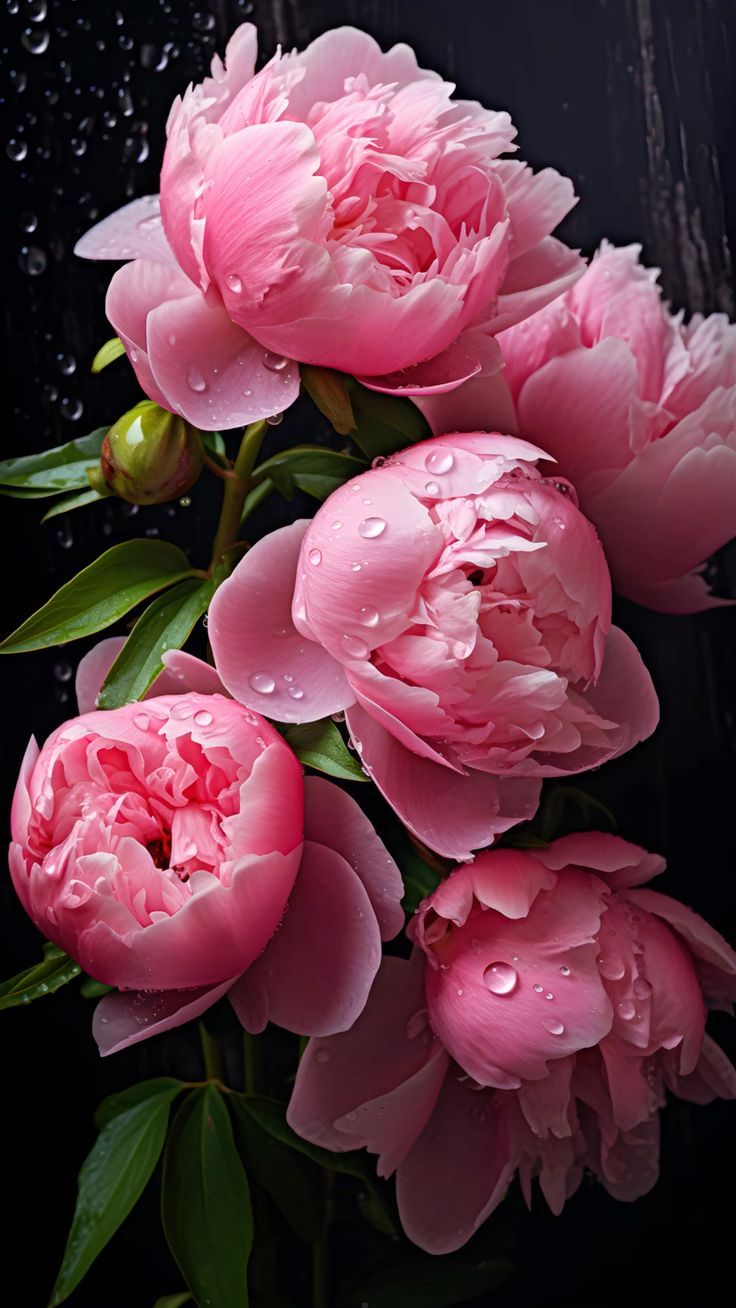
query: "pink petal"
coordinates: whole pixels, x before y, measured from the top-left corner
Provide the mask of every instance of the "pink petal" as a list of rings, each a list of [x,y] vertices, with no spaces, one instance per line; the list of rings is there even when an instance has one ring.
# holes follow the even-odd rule
[[[517,435],[518,423],[511,393],[504,373],[496,371],[487,372],[483,370],[457,388],[442,393],[418,396],[416,402],[436,436],[450,432],[497,431]]]
[[[232,978],[217,985],[190,990],[113,992],[103,997],[95,1008],[92,1024],[92,1031],[102,1057],[121,1050],[150,1037],[175,1028],[199,1016],[220,999],[234,982]]]
[[[736,1000],[736,954],[724,938],[699,915],[691,909],[666,895],[650,890],[634,889],[626,896],[632,903],[664,920],[686,943],[692,953],[706,996],[714,1006],[730,1007],[730,1000]]]
[[[423,1130],[433,1111],[447,1072],[448,1058],[441,1046],[435,1041],[428,1060],[417,1072],[394,1089],[366,1102],[336,1121],[336,1128],[352,1139],[353,1147],[364,1147],[378,1156],[377,1172],[380,1177],[389,1177],[406,1156]]]
[[[125,265],[115,273],[109,285],[105,305],[107,317],[125,346],[129,358],[141,386],[150,399],[164,407],[172,407],[153,375],[148,354],[147,324],[150,311],[165,302],[193,295],[194,287],[178,268],[148,260],[138,259]]]
[[[338,1152],[353,1148],[356,1142],[334,1124],[347,1114],[401,1086],[429,1062],[436,1050],[428,1026],[421,1019],[425,1005],[423,981],[425,970],[424,956],[418,950],[410,961],[392,957],[384,957],[363,1011],[349,1030],[325,1040],[311,1040],[300,1062],[287,1115],[291,1127],[305,1139]]]
[[[376,919],[362,883],[344,859],[332,849],[306,840],[301,863],[285,916],[271,942],[230,993],[231,1002],[242,1021],[254,1007],[253,990],[265,996],[264,1012],[276,1024],[297,1033],[324,1036],[348,1029],[362,1011],[381,960],[380,936]]]
[[[186,298],[164,301],[150,313],[147,324],[147,337],[150,366],[156,383],[168,398],[168,406],[205,430],[233,427],[274,415],[289,407],[297,397],[300,383],[298,367],[290,362],[276,369],[270,366],[268,352],[250,336],[233,323],[221,303],[207,300],[196,290]]]
[[[511,261],[498,299],[496,313],[483,326],[495,334],[532,315],[555,299],[575,283],[585,271],[585,264],[578,253],[551,236],[547,236],[535,246]]]
[[[33,811],[33,807],[29,789],[34,768],[40,752],[35,738],[31,736],[24,754],[13,798],[11,810],[11,829],[13,840],[24,843],[27,834],[28,824]]]
[[[435,1109],[427,1125],[406,1159],[399,1165],[397,1176],[397,1198],[402,1225],[409,1239],[427,1252],[435,1254],[449,1253],[465,1243],[502,1199],[514,1172],[516,1162],[502,1128],[501,1118],[490,1098],[460,1083],[455,1070],[449,1070]]]
[[[404,926],[404,914],[401,905],[404,889],[401,873],[371,823],[353,798],[344,790],[323,778],[307,777],[304,781],[305,803],[305,840],[325,846],[341,855],[361,880],[378,921],[382,939],[392,939]]]
[[[537,857],[548,867],[556,871],[571,865],[594,869],[602,874],[613,889],[621,889],[648,881],[665,870],[666,862],[660,855],[648,853],[640,847],[615,835],[594,831],[576,833],[558,838],[547,848],[539,851]]]
[[[249,707],[268,714],[274,720],[294,722],[311,721],[344,709],[355,700],[341,665],[319,645],[298,633],[291,616],[296,571],[302,539],[310,524],[304,520],[270,533],[255,545],[216,592],[209,611],[208,631],[219,675],[232,695]]]
[[[676,1067],[669,1069],[668,1082],[669,1087],[682,1098],[701,1104],[711,1103],[714,1098],[736,1099],[736,1070],[722,1049],[706,1034],[704,1038],[700,1059],[695,1069],[686,1076],[681,1075]]]
[[[97,705],[97,696],[112,665],[126,642],[126,637],[119,636],[107,638],[100,641],[82,657],[77,668],[75,687],[78,711],[82,714],[95,710]]]
[[[577,202],[572,182],[550,167],[535,173],[528,165],[515,160],[501,160],[496,165],[496,171],[502,180],[513,233],[514,249],[518,255],[539,245],[573,208]]]
[[[215,668],[202,660],[182,650],[172,649],[163,654],[164,668],[152,685],[146,697],[189,692],[198,692],[204,694],[227,694]]]
[[[493,338],[474,331],[466,331],[451,345],[440,354],[431,359],[410,366],[402,370],[381,376],[362,376],[357,379],[371,389],[386,393],[411,396],[438,396],[463,385],[481,373],[490,376],[499,371],[503,363],[500,348]]]
[[[74,252],[78,257],[94,260],[129,260],[139,258],[176,267],[176,260],[163,232],[158,195],[150,195],[132,201],[96,224],[79,239],[74,248]]]
[[[397,741],[361,707],[357,705],[348,709],[346,716],[352,739],[372,779],[406,826],[426,844],[440,854],[458,861],[470,858],[473,851],[491,843],[495,836],[521,820],[531,817],[536,809],[541,782],[531,779],[498,779],[489,774],[473,771],[463,776],[413,753]]]

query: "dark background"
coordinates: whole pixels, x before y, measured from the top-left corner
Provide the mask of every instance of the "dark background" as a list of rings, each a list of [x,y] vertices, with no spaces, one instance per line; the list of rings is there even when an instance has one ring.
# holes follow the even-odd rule
[[[2,0],[3,121],[2,290],[7,370],[2,388],[2,456],[43,448],[108,423],[136,397],[129,371],[120,363],[95,380],[89,375],[90,358],[110,333],[102,307],[110,266],[82,264],[72,258],[73,241],[95,220],[131,197],[156,191],[168,105],[190,80],[198,80],[235,26],[247,17],[259,24],[262,50],[304,43],[328,27],[347,21],[369,29],[385,46],[400,38],[415,46],[422,62],[457,81],[460,93],[512,111],[524,158],[539,167],[551,163],[573,178],[582,200],[560,233],[589,254],[603,234],[617,242],[642,241],[647,262],[661,266],[666,297],[690,311],[732,310],[730,246],[736,236],[733,59],[736,48],[736,8],[731,0],[227,0],[112,0]],[[673,1103],[665,1113],[661,1183],[653,1194],[629,1207],[586,1185],[555,1220],[537,1199],[530,1217],[514,1191],[485,1234],[483,1252],[511,1241],[519,1270],[488,1301],[501,1308],[590,1308],[622,1304],[726,1305],[732,1259],[733,1111],[722,1103],[703,1109]],[[730,609],[690,618],[667,618],[621,604],[617,619],[637,639],[661,696],[663,723],[655,739],[584,783],[617,811],[625,835],[665,854],[670,864],[661,887],[681,897],[734,938],[736,617]],[[93,1139],[92,1112],[104,1093],[162,1071],[199,1075],[198,1054],[189,1032],[178,1032],[101,1063],[89,1033],[90,1010],[72,989],[1,1017],[0,1041],[4,1056],[3,1165],[6,1303],[13,1308],[40,1308],[47,1300],[71,1216],[76,1170]],[[43,507],[2,499],[3,629],[5,633],[104,547],[130,536],[159,533],[188,546],[204,564],[217,510],[213,485],[196,487],[191,506],[145,511],[108,503],[38,526]],[[82,647],[6,660],[2,670],[2,825],[5,832],[12,788],[28,733],[43,736],[74,709],[70,679]],[[125,1226],[70,1301],[74,1308],[148,1308],[158,1294],[176,1291],[182,1281],[162,1247],[153,1195]],[[35,960],[40,942],[2,881],[3,976]],[[711,570],[718,591],[736,596],[736,558],[725,550]],[[734,1056],[736,1044],[724,1018],[711,1028]],[[309,438],[307,412],[290,432],[290,442]]]

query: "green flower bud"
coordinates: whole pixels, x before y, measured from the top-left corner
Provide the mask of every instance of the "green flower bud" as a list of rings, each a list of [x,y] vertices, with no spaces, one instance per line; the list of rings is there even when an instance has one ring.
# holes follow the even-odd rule
[[[149,401],[142,401],[119,419],[110,429],[102,444],[100,463],[101,472],[109,488],[127,502],[142,505],[160,504],[182,496],[192,487],[202,471],[204,453],[200,432],[180,417]]]

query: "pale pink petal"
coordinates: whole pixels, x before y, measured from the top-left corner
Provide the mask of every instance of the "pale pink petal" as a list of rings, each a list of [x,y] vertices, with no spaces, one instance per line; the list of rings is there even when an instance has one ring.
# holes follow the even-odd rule
[[[336,1129],[344,1132],[352,1141],[354,1147],[365,1147],[370,1152],[378,1155],[377,1172],[380,1177],[389,1177],[405,1157],[424,1128],[434,1109],[447,1072],[449,1058],[437,1042],[431,1046],[431,1054],[427,1062],[412,1076],[390,1091],[366,1102],[337,1120]]]
[[[74,248],[74,253],[79,257],[92,260],[117,260],[126,261],[137,258],[176,266],[176,260],[163,232],[158,195],[150,195],[132,201],[96,224],[79,239]]]
[[[276,1024],[299,1034],[327,1036],[349,1028],[363,1009],[381,958],[380,932],[364,886],[343,857],[331,849],[307,839],[297,877],[282,923],[268,946],[230,993],[231,1003],[240,1017],[242,994],[244,1018],[255,1004],[248,991],[262,991],[267,1015]]]
[[[577,252],[570,249],[555,238],[547,236],[535,246],[512,260],[498,299],[496,312],[483,326],[494,333],[504,330],[541,309],[571,287],[585,271],[585,263]]]
[[[138,259],[121,267],[113,277],[108,288],[105,306],[107,317],[123,343],[140,385],[151,400],[171,409],[169,401],[153,375],[148,354],[147,324],[150,311],[163,303],[184,297],[191,297],[195,289],[189,280],[178,268],[149,260]]]
[[[570,865],[594,869],[603,874],[609,885],[617,890],[647,882],[665,870],[666,862],[660,855],[652,854],[616,835],[596,831],[579,832],[558,838],[545,849],[538,851],[536,856],[550,869],[559,870]]]
[[[538,245],[563,219],[577,203],[572,182],[550,167],[535,173],[527,164],[514,160],[500,160],[494,170],[503,179],[505,197],[511,221],[515,251],[518,255]]]
[[[493,337],[478,332],[466,331],[449,347],[433,358],[384,376],[361,376],[357,379],[372,390],[399,395],[435,397],[443,395],[465,385],[481,373],[490,377],[501,369],[503,361],[499,346]],[[461,424],[452,424],[454,429]]]
[[[104,639],[100,641],[82,657],[77,668],[75,686],[78,711],[83,714],[94,710],[97,705],[97,697],[111,667],[126,642],[126,637],[119,636]]]
[[[409,1239],[431,1254],[448,1253],[462,1246],[503,1198],[517,1164],[503,1129],[503,1121],[490,1098],[460,1082],[456,1070],[449,1070],[435,1109],[426,1127],[397,1172],[397,1197],[402,1225]]]
[[[357,705],[347,710],[347,720],[352,739],[370,776],[406,826],[426,844],[440,854],[458,861],[470,858],[473,851],[491,843],[496,835],[518,822],[532,816],[537,806],[540,783],[532,779],[500,779],[475,770],[464,777],[413,753],[397,741],[362,708]]]
[[[497,431],[516,436],[518,430],[518,423],[510,389],[504,372],[493,371],[488,373],[484,370],[457,388],[443,393],[417,396],[416,402],[435,435],[452,432]]]
[[[321,777],[307,777],[304,782],[305,802],[304,839],[335,850],[347,861],[363,884],[378,922],[382,939],[392,939],[404,925],[404,915],[401,905],[404,889],[401,873],[373,826],[357,803],[346,791]]]
[[[275,720],[294,722],[310,721],[344,709],[355,700],[341,665],[319,645],[299,634],[292,620],[292,600],[301,543],[310,523],[302,521],[268,534],[252,548],[216,593],[209,610],[208,631],[219,675],[232,696],[249,707],[265,713]]]
[[[232,978],[217,985],[188,990],[113,992],[103,997],[95,1009],[92,1022],[92,1031],[102,1057],[112,1054],[150,1037],[175,1028],[199,1016],[220,999],[234,982]]]
[[[227,694],[214,666],[182,650],[172,649],[163,654],[162,659],[164,666],[163,670],[156,679],[146,696],[174,694],[188,692],[198,692],[204,694]]]
[[[629,892],[628,897],[631,902],[662,919],[680,935],[692,952],[697,970],[707,999],[715,1006],[730,1008],[731,1001],[736,1001],[736,954],[719,932],[691,909],[666,895],[650,890],[636,889]]]

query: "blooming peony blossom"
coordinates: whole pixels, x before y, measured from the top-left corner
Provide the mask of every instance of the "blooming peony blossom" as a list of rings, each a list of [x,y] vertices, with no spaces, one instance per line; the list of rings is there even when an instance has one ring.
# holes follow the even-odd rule
[[[95,227],[76,246],[83,257],[133,260],[112,277],[106,310],[149,397],[207,429],[238,424],[282,410],[296,398],[300,379],[294,360],[345,370],[379,389],[440,390],[501,362],[492,335],[553,300],[582,273],[583,262],[549,234],[575,203],[571,183],[549,168],[535,175],[527,165],[501,156],[513,150],[515,132],[508,114],[452,98],[453,86],[418,65],[410,47],[398,44],[385,54],[369,35],[348,26],[323,34],[302,52],[279,53],[256,75],[256,27],[245,23],[228,43],[225,64],[215,57],[211,76],[176,100],[169,117],[159,206],[157,196],[133,202]]]
[[[98,1005],[93,1029],[104,1054],[195,1017],[226,993],[248,1030],[261,1030],[269,1018],[300,1033],[345,1029],[359,1013],[379,964],[381,936],[391,937],[403,923],[400,874],[364,814],[348,795],[324,779],[303,779],[300,764],[281,736],[261,718],[225,696],[212,668],[179,653],[171,656],[156,692],[179,688],[112,711],[88,711],[57,728],[41,750],[31,741],[17,786],[12,813],[11,876],[23,906],[46,936],[73,956],[90,975],[118,989]],[[92,700],[121,642],[105,641],[80,668],[79,687],[83,707]],[[208,685],[207,691],[183,689],[185,682]]]
[[[616,590],[635,601],[665,612],[692,612],[722,603],[710,595],[701,573],[708,556],[736,535],[736,329],[724,315],[694,316],[687,325],[663,304],[656,271],[641,267],[639,245],[618,249],[604,242],[582,279],[566,295],[524,323],[501,334],[506,383],[497,375],[470,383],[468,389],[429,402],[427,415],[438,431],[453,426],[499,425],[538,442],[557,460],[559,472],[574,480],[583,510],[600,531]]]
[[[501,1201],[515,1172],[529,1204],[535,1176],[551,1209],[558,1214],[589,1168],[616,1199],[632,1200],[651,1189],[658,1175],[659,1115],[667,1090],[698,1103],[736,1095],[736,1072],[705,1030],[706,1007],[731,1009],[736,993],[736,954],[703,919],[674,900],[640,885],[662,870],[664,861],[615,836],[590,833],[568,836],[532,853],[508,849],[487,852],[451,875],[419,909],[408,931],[417,944],[410,960],[385,957],[366,1007],[350,1032],[310,1042],[300,1065],[287,1117],[305,1139],[337,1151],[363,1146],[379,1156],[379,1174],[396,1173],[400,1216],[408,1237],[433,1254],[460,1247]]]
[[[659,710],[650,679],[631,640],[610,624],[611,580],[594,530],[578,510],[569,484],[545,480],[535,465],[542,452],[516,438],[475,433],[447,436],[413,446],[334,492],[313,518],[271,533],[253,548],[217,592],[210,610],[209,633],[219,674],[234,697],[280,721],[307,721],[345,709],[351,737],[369,774],[407,826],[431,849],[460,860],[535,810],[542,778],[581,772],[625,751],[654,731]]]

